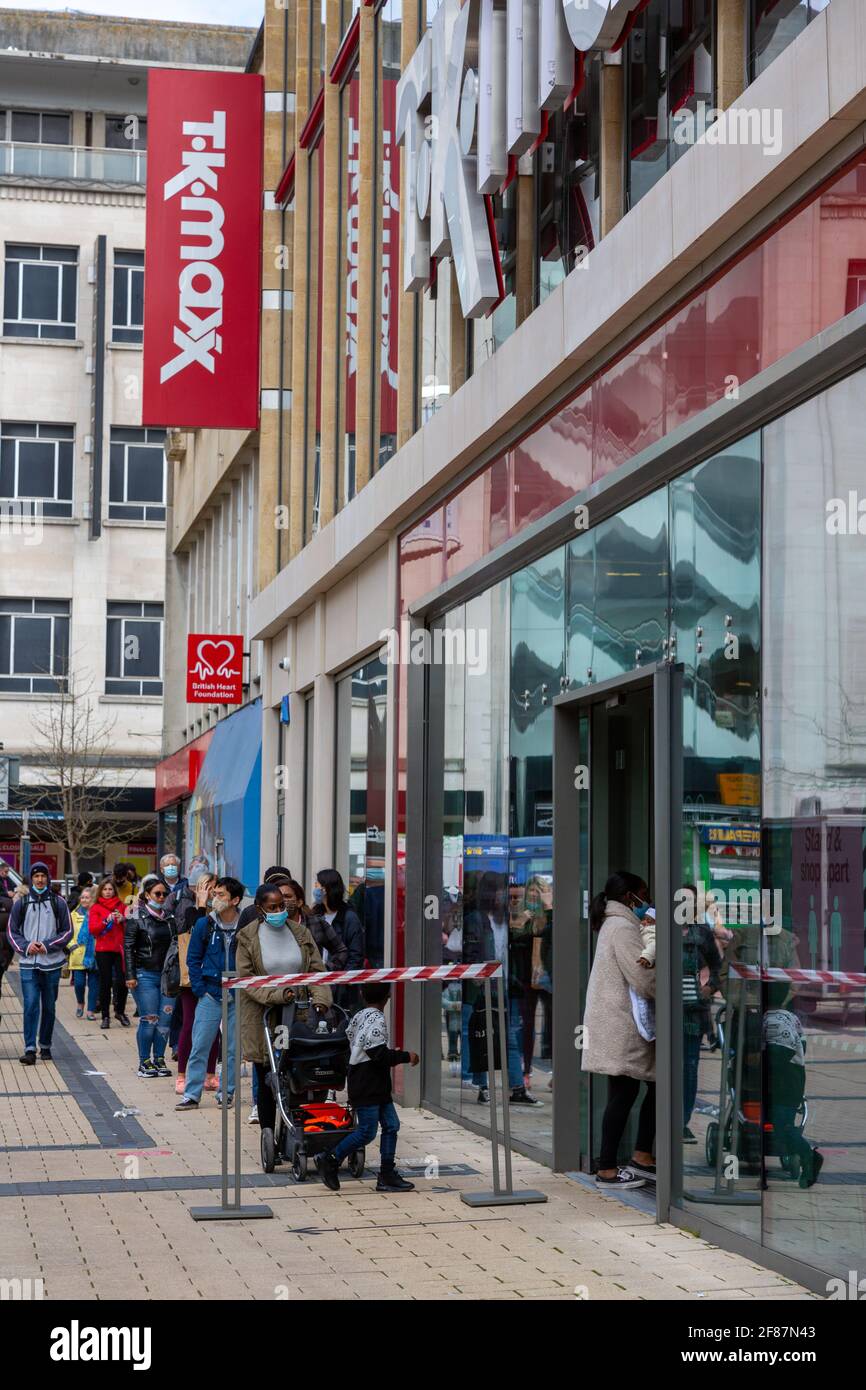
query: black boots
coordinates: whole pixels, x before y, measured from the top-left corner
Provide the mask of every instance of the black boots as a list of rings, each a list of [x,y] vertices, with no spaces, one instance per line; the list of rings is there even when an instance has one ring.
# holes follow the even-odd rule
[[[322,1155],[318,1165],[323,1184],[332,1191],[340,1191],[339,1163],[331,1151]]]
[[[393,1161],[389,1163],[382,1162],[376,1186],[376,1192],[406,1192],[415,1190],[415,1185],[400,1175]]]

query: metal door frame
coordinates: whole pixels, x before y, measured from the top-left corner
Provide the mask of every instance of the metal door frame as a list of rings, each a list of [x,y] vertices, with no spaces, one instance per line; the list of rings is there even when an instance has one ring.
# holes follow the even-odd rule
[[[592,1156],[580,1154],[580,1127],[575,1122],[581,1100],[580,1053],[575,1048],[575,1031],[581,1023],[578,1004],[584,982],[579,931],[575,930],[575,903],[581,915],[579,809],[574,785],[575,769],[580,763],[578,713],[608,696],[644,688],[652,689],[653,755],[653,893],[658,915],[656,976],[657,1164],[657,1219],[666,1220],[672,1191],[677,1190],[672,1164],[682,1162],[681,1144],[676,1144],[672,1117],[682,1113],[682,1040],[673,1024],[672,1003],[680,994],[681,952],[671,952],[670,907],[681,870],[676,858],[680,841],[670,830],[681,822],[682,792],[682,667],[664,661],[554,697],[554,771],[553,1042],[556,1082],[553,1111],[554,1168],[559,1171],[580,1169],[581,1161]]]

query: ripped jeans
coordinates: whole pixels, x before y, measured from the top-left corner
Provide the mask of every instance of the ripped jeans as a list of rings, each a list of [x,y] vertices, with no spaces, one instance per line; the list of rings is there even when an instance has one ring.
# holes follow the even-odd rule
[[[134,995],[140,1016],[137,1033],[137,1042],[140,1062],[164,1058],[174,1004],[174,999],[161,994],[161,972],[138,970],[136,974],[137,984]]]

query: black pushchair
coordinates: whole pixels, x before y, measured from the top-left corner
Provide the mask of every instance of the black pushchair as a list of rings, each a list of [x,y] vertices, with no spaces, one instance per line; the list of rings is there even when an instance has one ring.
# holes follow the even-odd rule
[[[720,1121],[712,1120],[707,1127],[705,1144],[707,1165],[712,1168],[717,1168],[719,1139],[721,1134],[724,1155],[734,1152],[749,1172],[760,1172],[762,1158],[778,1157],[784,1170],[797,1180],[802,1162],[797,1154],[788,1152],[783,1136],[772,1121],[766,1095],[762,1102],[761,1091],[747,1098],[744,1077],[746,1052],[754,1054],[761,1049],[761,1010],[754,1006],[733,1010],[730,1028],[728,1022],[728,1007],[725,1003],[719,1008],[715,1021],[721,1046],[723,1070]],[[808,1123],[808,1104],[802,1091],[791,1099],[796,1133],[803,1134]],[[776,1054],[781,1053],[786,1064],[791,1055],[771,1046],[764,1049],[769,1063],[776,1062]],[[786,1065],[784,1070],[804,1082],[805,1076],[801,1078]],[[771,1095],[780,1091],[780,1086],[770,1088]]]
[[[272,1089],[276,1104],[276,1130],[261,1129],[261,1155],[263,1171],[271,1173],[279,1163],[289,1162],[294,1180],[301,1183],[307,1178],[308,1162],[333,1149],[340,1140],[358,1124],[354,1110],[328,1098],[345,1086],[350,1050],[346,1029],[349,1018],[344,1010],[333,1004],[325,1015],[290,1005],[286,1015],[286,1045],[275,1051],[272,1033],[283,1010],[274,1008],[265,1009],[263,1025],[269,1065],[266,1083]],[[346,1167],[354,1178],[363,1175],[366,1151],[360,1147],[349,1156]]]

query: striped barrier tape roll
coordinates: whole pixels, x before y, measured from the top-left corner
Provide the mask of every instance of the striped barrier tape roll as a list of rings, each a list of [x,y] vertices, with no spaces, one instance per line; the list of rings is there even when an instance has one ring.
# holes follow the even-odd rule
[[[854,986],[866,986],[866,973],[810,970],[804,969],[788,969],[777,967],[760,967],[732,961],[730,968],[732,972],[744,979],[808,983],[843,984]]]
[[[224,986],[234,989],[304,985],[361,984],[376,982],[400,983],[411,981],[485,979],[496,978],[502,975],[502,964],[495,961],[475,964],[457,964],[437,966],[419,966],[315,972],[275,975],[250,976],[224,981]]]

